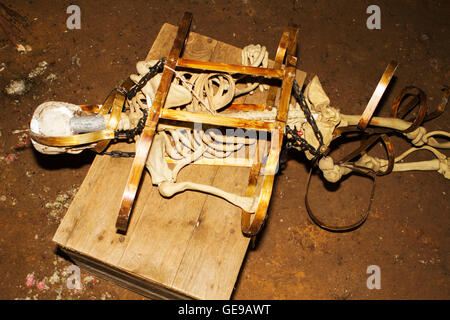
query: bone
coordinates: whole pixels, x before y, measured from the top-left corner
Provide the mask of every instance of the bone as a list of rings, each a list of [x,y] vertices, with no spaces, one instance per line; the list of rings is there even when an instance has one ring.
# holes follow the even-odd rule
[[[443,131],[435,131],[427,133],[427,130],[423,127],[419,127],[411,132],[405,134],[406,137],[412,141],[410,142],[416,146],[428,145],[434,147],[439,148],[450,149],[450,142],[439,142],[432,136],[439,135],[444,136],[448,138],[450,137],[450,133]],[[379,127],[390,128],[395,129],[401,131],[408,129],[412,123],[401,119],[393,118],[377,117],[373,117],[369,123],[371,125]],[[356,125],[358,124],[360,117],[359,115],[349,115],[341,114],[341,118],[342,120],[339,126]]]
[[[334,160],[330,157],[323,157],[323,158],[319,160],[319,168],[322,172],[325,179],[330,182],[335,183],[339,181],[342,177],[344,175],[348,174],[352,171],[351,170],[345,167],[334,164]]]
[[[393,172],[418,171],[436,171],[441,174],[447,179],[450,179],[450,163],[448,160],[447,156],[430,146],[424,146],[419,148],[412,147],[399,156],[395,158],[394,163]],[[375,169],[375,171],[381,172],[386,169],[388,165],[388,161],[384,159],[381,159],[364,154],[355,164],[359,166],[371,169]],[[422,151],[422,150],[431,152],[437,158],[431,160],[411,162],[399,163],[401,161],[413,152]]]
[[[192,100],[192,96],[189,90],[182,86],[178,84],[176,80],[174,80],[171,85],[164,106],[167,108],[171,108],[183,105],[189,104]],[[162,76],[161,72],[149,80],[143,88],[142,92],[150,97],[152,102],[155,98],[156,94]],[[130,77],[134,82],[138,83],[141,79],[158,60],[152,60],[150,61],[139,61],[136,66],[139,75],[132,74]]]
[[[419,148],[410,148],[399,156],[395,158],[394,163],[393,172],[418,171],[436,171],[441,174],[447,179],[450,179],[450,163],[448,160],[447,156],[430,146],[424,146]],[[335,183],[339,181],[343,176],[352,172],[353,171],[343,165],[337,165],[331,157],[323,157],[319,162],[319,168],[322,172],[325,179],[330,182]],[[386,160],[364,154],[354,163],[357,167],[369,169],[376,173],[381,173],[385,171],[388,165],[388,161]],[[413,152],[422,151],[422,150],[432,152],[436,159],[422,161],[399,163],[405,158]]]
[[[154,138],[149,155],[146,163],[146,167],[151,175],[153,185],[158,185],[165,181],[172,182],[172,173],[165,159],[165,155],[164,138],[162,134],[157,134]]]
[[[153,184],[158,185],[158,189],[161,195],[165,197],[171,197],[178,193],[188,190],[203,192],[220,197],[239,207],[248,212],[255,212],[257,207],[258,202],[256,198],[252,197],[244,197],[233,194],[211,186],[190,182],[183,182],[175,183],[177,174],[181,168],[197,158],[203,151],[195,153],[190,158],[186,158],[179,165],[175,167],[173,171],[169,168],[165,159],[166,152],[165,149],[165,135],[161,132],[156,135],[153,141],[148,160],[147,159],[146,166],[150,173]]]
[[[229,193],[217,188],[211,186],[189,182],[182,182],[176,183],[164,182],[159,185],[159,190],[161,195],[165,197],[171,197],[177,193],[179,193],[188,190],[198,191],[210,194],[222,198],[246,211],[253,214],[256,210],[258,202],[256,197],[244,197]]]
[[[34,112],[30,124],[30,130],[35,134],[46,136],[69,136],[73,134],[69,123],[71,118],[73,118],[76,114],[81,112],[81,108],[76,105],[68,103],[56,101],[48,101],[39,105]],[[58,147],[48,146],[38,143],[32,139],[31,141],[36,150],[44,154],[56,154],[67,153],[76,154],[87,148],[92,147],[92,145],[88,146],[64,147]]]
[[[268,68],[268,54],[267,50],[265,46],[257,45],[252,45],[252,44],[243,48],[242,53],[242,65],[247,66]],[[259,87],[260,91],[268,90],[269,86],[267,85],[256,83],[247,83],[247,87],[243,89],[236,88],[235,96],[239,96],[248,93],[253,94],[254,90]]]

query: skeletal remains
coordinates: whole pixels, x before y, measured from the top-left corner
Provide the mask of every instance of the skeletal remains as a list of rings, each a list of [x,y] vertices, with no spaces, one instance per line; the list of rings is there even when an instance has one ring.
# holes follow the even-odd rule
[[[435,117],[444,111],[449,93],[447,87],[438,110],[430,114],[426,114],[426,96],[420,89],[413,87],[405,88],[394,103],[393,117],[370,117],[364,122],[360,115],[345,115],[337,108],[330,106],[330,101],[316,75],[304,89],[293,87],[294,102],[289,107],[284,135],[287,141],[286,147],[302,150],[313,165],[321,170],[324,178],[333,183],[340,181],[343,176],[355,171],[370,176],[381,175],[396,171],[421,170],[435,170],[450,179],[450,164],[446,155],[437,150],[450,148],[450,142],[439,142],[435,136],[450,138],[450,133],[443,131],[427,132],[421,123]],[[85,149],[104,150],[109,140],[116,138],[132,139],[139,145],[143,122],[147,117],[158,91],[162,76],[161,61],[151,60],[137,62],[137,74],[130,76],[136,92],[134,96],[123,94],[123,100],[118,111],[113,108],[105,111],[101,106],[84,106],[52,101],[43,103],[35,110],[30,125],[33,146],[40,152],[45,154],[78,153]],[[259,133],[241,130],[227,131],[199,123],[193,125],[178,122],[160,121],[157,125],[146,164],[154,185],[158,186],[160,194],[165,197],[171,197],[177,193],[189,190],[203,192],[220,197],[239,207],[251,215],[257,211],[260,200],[260,192],[245,196],[229,193],[215,187],[188,181],[178,182],[177,177],[181,169],[190,163],[229,164],[243,160],[265,163],[270,147],[258,148],[258,141],[268,141]],[[195,72],[175,70],[165,64],[174,75],[163,108],[214,116],[218,115],[248,121],[276,122],[277,106],[273,105],[263,110],[228,110],[235,97],[269,89],[268,84],[262,84],[259,78],[254,78],[251,83],[242,83],[249,80],[238,73],[233,74],[221,72]],[[342,135],[355,133],[363,138],[361,148],[338,162],[328,155],[332,141]],[[251,45],[242,50],[242,66],[268,68],[268,55],[266,47]],[[395,158],[388,136],[392,133],[402,133],[414,146]],[[368,155],[365,151],[380,139],[385,143],[389,159],[382,159]],[[431,160],[415,162],[402,162],[409,154],[422,150],[430,151],[436,158]],[[109,135],[103,134],[89,140],[76,140],[70,143],[56,143],[60,138],[107,131]],[[414,107],[419,106],[419,114],[414,121],[402,119],[398,111],[408,99],[405,115]],[[326,229],[340,231],[353,229],[364,223],[366,216],[356,223],[342,227],[330,227],[310,214],[313,220]],[[282,142],[273,135],[271,145]],[[149,79],[144,78],[150,74],[154,75]],[[265,174],[262,167],[259,174]]]

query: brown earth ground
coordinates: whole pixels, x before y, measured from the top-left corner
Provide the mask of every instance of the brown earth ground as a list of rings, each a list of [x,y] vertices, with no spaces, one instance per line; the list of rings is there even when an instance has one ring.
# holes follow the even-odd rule
[[[52,238],[73,194],[82,182],[93,159],[92,152],[74,156],[43,156],[21,143],[25,136],[13,131],[27,128],[32,112],[37,105],[49,99],[80,103],[100,103],[108,92],[135,70],[135,63],[145,57],[163,23],[177,24],[185,10],[194,13],[193,31],[239,47],[254,43],[266,45],[272,60],[284,26],[293,23],[300,27],[298,55],[300,69],[319,76],[333,104],[347,114],[362,112],[388,62],[393,59],[399,62],[395,80],[383,102],[382,115],[387,115],[394,98],[406,84],[418,86],[427,93],[430,107],[434,109],[441,99],[441,87],[450,83],[448,42],[450,1],[294,1],[231,1],[159,1],[5,1],[3,3],[26,18],[25,28],[13,29],[19,39],[33,48],[31,52],[19,55],[4,33],[0,31],[0,157],[0,299],[142,299],[138,295],[82,271],[83,290],[67,290],[65,270],[71,263],[57,256]],[[248,253],[233,294],[233,299],[449,299],[449,182],[436,172],[395,173],[378,179],[374,203],[368,221],[357,231],[342,234],[330,233],[319,228],[308,219],[303,200],[307,168],[301,155],[290,153],[286,168],[278,175],[271,203],[268,222],[255,250]],[[342,223],[353,217],[357,208],[364,208],[370,182],[352,177],[336,188],[325,185],[316,177],[312,186],[312,205],[320,210],[320,215],[329,221]],[[30,82],[29,91],[20,96],[7,95],[4,89],[12,79],[22,79],[42,61],[49,63],[45,72]],[[81,9],[81,30],[68,30],[66,8],[75,2]],[[381,30],[368,30],[366,8],[375,2],[381,9]],[[381,290],[368,290],[366,268],[377,264],[381,269]],[[431,130],[449,130],[449,112],[425,126]],[[403,139],[393,138],[397,151],[406,150],[407,144]],[[411,160],[427,159],[428,154],[411,156]],[[35,284],[27,287],[26,276],[35,278]]]

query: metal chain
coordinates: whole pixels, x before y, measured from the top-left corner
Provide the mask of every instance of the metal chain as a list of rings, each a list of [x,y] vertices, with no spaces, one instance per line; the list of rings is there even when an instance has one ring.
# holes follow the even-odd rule
[[[141,133],[144,128],[148,115],[148,113],[146,109],[141,109],[142,113],[143,111],[143,116],[139,119],[138,123],[135,128],[126,130],[119,130],[115,131],[115,138],[117,139],[126,138],[127,140],[131,140],[137,135],[141,134]]]
[[[114,151],[104,151],[97,154],[102,155],[107,155],[112,157],[113,158],[132,158],[135,156],[135,152],[128,152],[116,150],[112,150]]]
[[[303,93],[300,89],[298,83],[297,83],[294,78],[293,89],[293,94],[300,106],[305,115],[308,122],[311,126],[316,137],[319,142],[319,149],[323,144],[323,138],[322,134],[318,128],[314,118],[312,115],[305,98]]]
[[[294,125],[294,129],[290,128],[287,124],[286,129],[287,140],[286,147],[288,149],[295,147],[294,145],[299,147],[304,150],[308,150],[314,157],[311,162],[315,163],[317,159],[324,155],[329,149],[324,145],[322,133],[320,131],[314,118],[311,113],[303,93],[300,89],[298,84],[294,79],[293,88],[293,94],[295,98],[299,104],[308,122],[311,126],[316,137],[319,143],[319,147],[316,149],[303,138],[299,135],[295,126]],[[289,138],[288,133],[290,136]]]
[[[302,149],[304,149],[308,150],[311,154],[315,156],[319,156],[321,154],[320,153],[319,149],[316,149],[297,133],[297,129],[294,125],[294,129],[290,128],[287,124],[286,129],[286,133],[290,135],[290,136],[291,137],[287,136],[287,140],[286,147],[288,149],[292,148],[295,146],[293,145],[298,146]]]
[[[166,62],[166,58],[162,58],[153,66],[149,68],[149,72],[142,77],[140,81],[129,90],[126,94],[127,99],[132,99],[138,92],[140,90],[146,85],[146,83],[158,73],[162,71],[164,66]]]
[[[136,96],[137,93],[146,85],[148,81],[152,78],[158,73],[162,71],[166,61],[166,58],[162,58],[153,66],[149,68],[149,71],[142,77],[140,81],[136,84],[127,92],[122,91],[121,93],[129,100]],[[137,135],[141,134],[145,126],[146,121],[148,116],[147,110],[141,108],[143,115],[139,120],[137,125],[135,128],[127,130],[118,130],[114,132],[115,139],[121,139],[125,138],[128,140],[132,140]],[[117,150],[111,151],[104,151],[97,154],[102,155],[106,155],[110,156],[114,158],[132,158],[135,156],[135,152],[128,152]]]

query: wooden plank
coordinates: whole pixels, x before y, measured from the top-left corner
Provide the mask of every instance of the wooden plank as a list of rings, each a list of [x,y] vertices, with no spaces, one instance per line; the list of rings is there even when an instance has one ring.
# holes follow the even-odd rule
[[[244,104],[233,103],[226,109],[227,113],[229,111],[262,111],[266,109],[266,105],[264,104],[250,104],[252,103]]]
[[[273,128],[273,123],[271,122],[255,120],[247,120],[240,118],[236,118],[219,115],[213,115],[197,113],[179,110],[169,109],[164,109],[161,113],[161,118],[171,120],[185,121],[198,123],[209,124],[220,126],[234,127],[239,128],[243,128],[251,130],[258,130],[269,131]]]
[[[157,124],[160,118],[160,114],[166,99],[174,74],[172,70],[175,68],[176,62],[180,55],[188,36],[190,27],[192,20],[192,13],[185,13],[180,23],[172,48],[166,61],[159,85],[152,105],[149,111],[149,115],[146,121],[145,126],[140,136],[140,140],[136,145],[136,150],[133,162],[122,197],[118,217],[116,223],[116,228],[122,232],[126,232],[127,230],[132,209],[134,204],[137,191],[152,143],[156,130]]]
[[[206,199],[208,195],[197,192],[186,192],[176,195],[170,199],[165,199],[156,191],[154,195],[145,199],[141,215],[134,231],[129,234],[130,241],[120,261],[117,265],[136,274],[138,274],[167,286],[171,286],[182,258],[185,254],[193,231]],[[211,185],[217,172],[217,166],[211,166],[199,168],[194,166],[188,166],[179,173],[179,182],[188,180]]]
[[[181,260],[185,253],[188,242],[207,196],[206,194],[195,192],[186,192],[175,196],[170,199],[163,198],[154,186],[155,194],[143,200],[137,199],[145,202],[142,212],[146,213],[141,215],[136,230],[130,233],[131,241],[118,265],[127,270],[132,270],[134,274],[138,274],[169,287],[171,286]],[[183,55],[195,59],[209,59],[217,41],[190,32]],[[198,183],[211,185],[217,172],[217,166],[210,166],[201,169],[195,166],[188,166],[180,172],[178,181],[194,181]],[[158,59],[162,57],[153,55],[151,51],[147,57],[151,59]],[[171,32],[176,32],[176,28],[172,28]]]
[[[201,214],[196,222],[195,227],[173,283],[174,288],[180,290],[188,288],[191,295],[197,298],[204,297],[208,299],[228,299],[231,294],[249,243],[249,239],[243,237],[240,227],[240,209],[216,197],[209,196],[203,206]],[[244,194],[246,188],[249,169],[238,167],[219,167],[214,180],[213,185],[229,192]],[[209,240],[205,246],[205,239]]]
[[[76,264],[88,272],[94,275],[115,283],[127,289],[152,299],[191,299],[193,298],[171,288],[165,287],[160,283],[154,282],[147,278],[140,277],[139,275],[133,274],[125,270],[106,264],[101,261],[64,248],[60,248],[60,251]]]
[[[100,257],[106,263],[117,264],[130,239],[114,232],[115,214],[119,205],[122,192],[120,186],[125,184],[128,170],[130,171],[132,160],[124,158],[116,159],[106,156],[97,156],[91,166],[87,175],[62,221],[53,239],[58,244],[89,256]],[[131,151],[134,146],[125,144],[111,146],[108,150],[116,150]],[[141,212],[140,210],[136,210],[135,222],[130,226],[130,232],[132,232]]]
[[[236,65],[214,62],[199,61],[182,58],[178,59],[177,67],[189,68],[194,69],[200,70],[221,72],[225,72],[233,74],[242,74],[258,76],[266,77],[271,78],[277,78],[281,79],[284,75],[284,70],[278,69],[267,68]]]
[[[170,24],[165,23],[162,27],[149,52],[144,60],[157,60],[163,57],[167,57],[170,50],[167,44],[171,44],[175,41],[176,33],[178,27]],[[190,33],[191,35],[194,33]]]

